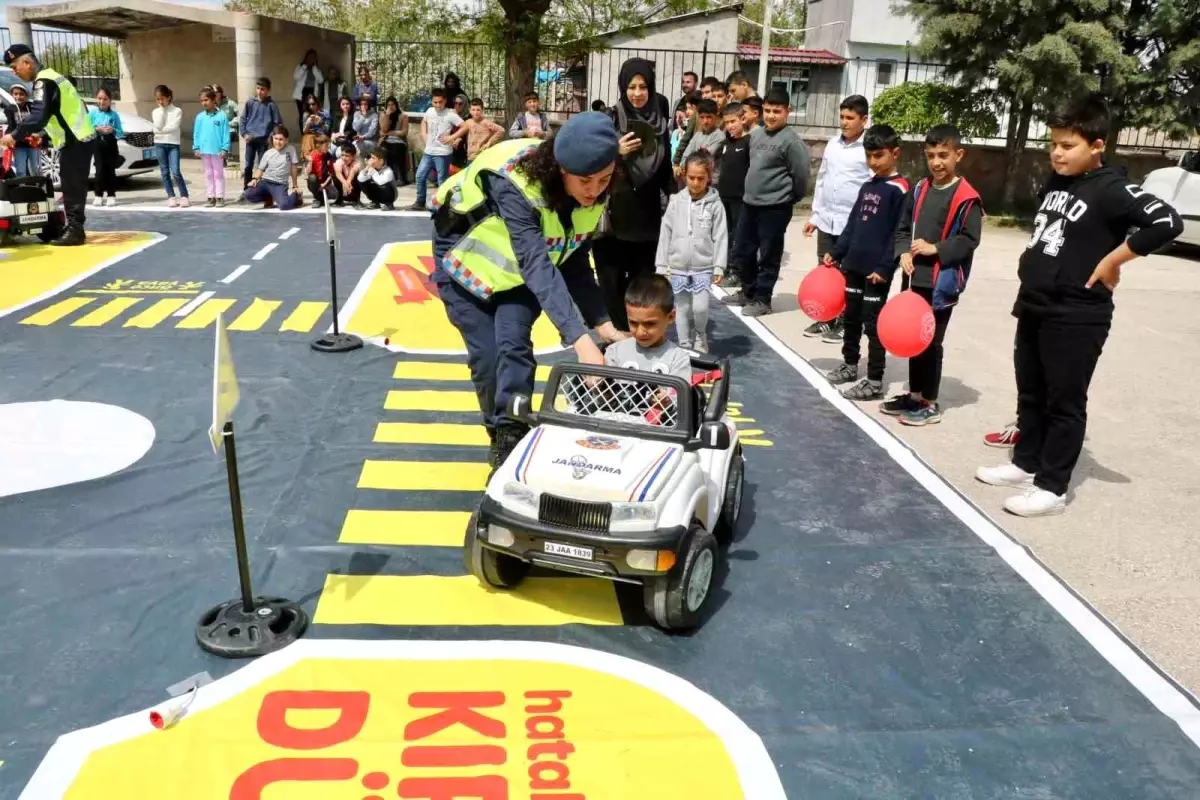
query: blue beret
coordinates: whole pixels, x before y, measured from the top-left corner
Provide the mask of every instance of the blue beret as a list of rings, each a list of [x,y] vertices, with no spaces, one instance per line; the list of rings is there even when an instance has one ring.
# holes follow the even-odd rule
[[[613,121],[606,113],[589,111],[571,117],[554,136],[554,156],[559,165],[570,174],[584,176],[595,174],[614,162],[619,154],[619,138]]]

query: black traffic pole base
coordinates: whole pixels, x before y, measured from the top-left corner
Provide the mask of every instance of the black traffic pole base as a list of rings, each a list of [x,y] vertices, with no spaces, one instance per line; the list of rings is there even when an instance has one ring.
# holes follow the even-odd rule
[[[197,643],[204,650],[225,659],[256,657],[279,650],[299,639],[309,625],[309,616],[300,606],[285,599],[272,597],[259,597],[254,600],[254,609],[248,613],[241,598],[224,603],[209,610],[197,622],[195,631]]]
[[[311,349],[322,352],[347,352],[359,349],[364,346],[362,339],[354,334],[342,333],[327,333],[311,343]]]

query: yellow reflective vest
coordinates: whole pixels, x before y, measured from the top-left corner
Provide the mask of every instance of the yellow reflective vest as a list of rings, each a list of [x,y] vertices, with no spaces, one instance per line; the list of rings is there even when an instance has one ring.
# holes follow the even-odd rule
[[[499,216],[488,211],[481,178],[486,173],[509,179],[538,213],[550,260],[556,267],[564,264],[571,254],[593,235],[601,220],[604,209],[603,204],[577,208],[572,212],[570,229],[564,229],[558,214],[545,203],[539,187],[531,183],[514,166],[521,157],[542,143],[536,139],[516,139],[500,143],[480,153],[467,169],[457,174],[440,186],[434,200],[435,211],[448,203],[450,212],[471,216],[474,223],[442,259],[441,267],[459,283],[481,299],[488,299],[494,293],[512,289],[524,284],[505,223]]]
[[[56,83],[59,95],[59,112],[47,118],[45,128],[55,149],[61,147],[68,141],[63,127],[65,122],[76,139],[82,141],[94,137],[95,131],[89,117],[86,105],[71,82],[55,70],[48,68],[41,68],[34,80],[50,80]]]

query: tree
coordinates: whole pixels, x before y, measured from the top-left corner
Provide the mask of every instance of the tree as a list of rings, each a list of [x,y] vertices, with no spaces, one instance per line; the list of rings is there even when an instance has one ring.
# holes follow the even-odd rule
[[[1100,88],[1102,80],[1119,91],[1137,69],[1136,60],[1124,54],[1117,36],[1125,28],[1123,0],[901,0],[900,10],[920,21],[922,33],[917,48],[922,56],[946,64],[948,76],[954,78],[957,85],[1009,108],[1009,127],[1006,140],[1007,160],[1003,203],[1010,208],[1015,200],[1019,167],[1033,117],[1067,99]]]
[[[51,42],[37,56],[39,63],[64,75],[70,75],[76,72],[77,55],[74,49],[66,44],[58,42]]]
[[[953,124],[968,138],[989,138],[995,136],[998,130],[996,115],[989,98],[959,87],[933,82],[928,83],[906,82],[891,87],[878,95],[872,104],[872,120],[876,123],[889,125],[902,135],[921,135],[936,125],[949,122]]]
[[[800,48],[804,46],[805,36],[804,32],[778,32],[784,30],[799,31],[805,27],[807,6],[804,0],[774,0],[773,5],[771,25],[773,29],[770,40],[772,47],[789,47]],[[743,16],[759,24],[754,24],[739,20],[738,42],[757,43],[761,42],[765,4],[764,0],[747,0],[742,11]]]

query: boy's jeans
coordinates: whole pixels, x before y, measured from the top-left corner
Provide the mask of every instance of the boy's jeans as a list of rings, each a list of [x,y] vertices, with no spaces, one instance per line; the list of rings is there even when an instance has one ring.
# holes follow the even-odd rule
[[[427,180],[431,170],[435,171],[435,179],[438,185],[442,184],[448,179],[451,156],[447,155],[443,156],[424,153],[417,169],[416,176],[416,204],[421,206],[426,205]]]
[[[245,152],[243,174],[243,180],[244,188],[248,187],[253,173],[254,168],[260,156],[265,152],[269,145],[269,137],[265,136],[264,137],[252,138],[245,142]]]
[[[40,167],[39,150],[31,147],[15,147],[13,154],[12,168],[16,176],[21,177],[40,175]]]
[[[747,300],[770,304],[773,291],[779,275],[784,246],[784,236],[794,209],[790,203],[770,206],[744,205],[738,226],[735,248],[735,263],[739,269],[743,295]]]
[[[247,188],[243,196],[246,202],[251,203],[265,202],[268,196],[272,198],[277,209],[283,211],[294,209],[303,202],[299,192],[289,192],[289,187],[285,184],[264,180],[260,180],[259,184]]]

